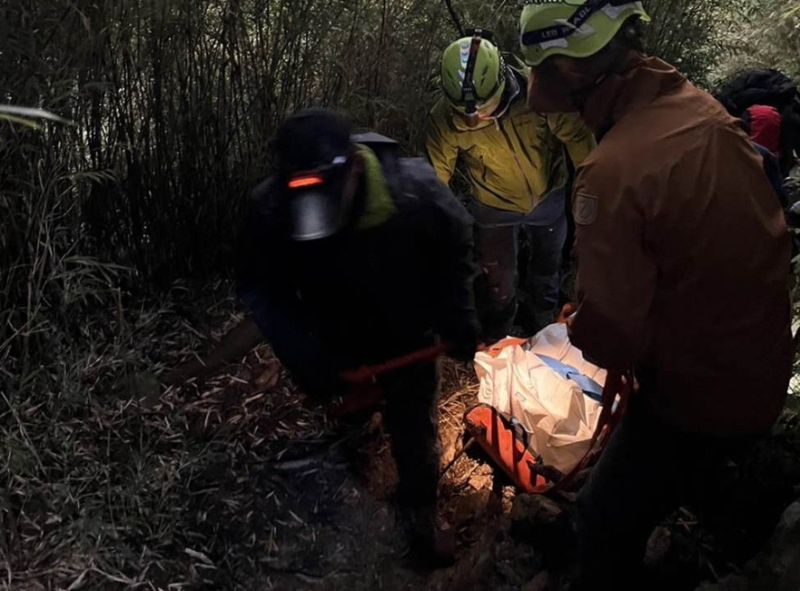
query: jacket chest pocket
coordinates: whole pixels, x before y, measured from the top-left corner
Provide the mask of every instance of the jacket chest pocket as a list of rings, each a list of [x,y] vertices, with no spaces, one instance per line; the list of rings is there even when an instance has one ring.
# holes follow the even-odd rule
[[[467,163],[468,167],[473,174],[476,174],[479,179],[484,182],[487,180],[487,174],[490,169],[497,169],[500,164],[498,157],[502,151],[499,145],[492,146],[493,149],[487,149],[486,146],[478,145],[471,148],[467,153]]]

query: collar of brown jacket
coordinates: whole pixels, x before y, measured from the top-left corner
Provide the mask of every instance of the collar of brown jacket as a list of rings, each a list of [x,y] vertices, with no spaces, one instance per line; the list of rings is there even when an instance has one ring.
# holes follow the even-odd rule
[[[617,122],[626,114],[652,102],[658,97],[673,91],[687,80],[671,65],[657,58],[645,56],[636,52],[632,52],[614,73],[609,74],[595,89],[589,96],[582,114],[584,119],[599,139]]]

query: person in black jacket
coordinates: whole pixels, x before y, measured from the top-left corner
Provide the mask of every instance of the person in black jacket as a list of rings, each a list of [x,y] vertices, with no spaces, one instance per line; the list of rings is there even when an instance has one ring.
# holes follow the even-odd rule
[[[800,96],[797,83],[784,73],[774,69],[748,69],[736,73],[723,84],[715,96],[733,116],[740,118],[747,123],[752,117],[751,109],[755,106],[771,106],[777,111],[780,118],[780,128],[776,140],[777,146],[768,146],[779,161],[781,175],[786,178],[797,164],[797,155],[800,151]],[[754,138],[757,143],[761,143],[758,139]]]
[[[471,220],[467,213],[424,160],[399,158],[383,143],[380,160],[373,149],[351,140],[351,128],[345,118],[328,110],[312,109],[293,114],[278,130],[274,144],[278,172],[255,188],[250,198],[238,255],[238,291],[268,341],[297,384],[313,397],[329,398],[347,391],[341,372],[382,362],[433,345],[438,337],[449,345],[452,356],[471,361],[475,351],[479,329],[473,297],[474,264]],[[416,541],[436,552],[438,533],[435,526],[439,456],[436,404],[439,380],[436,362],[427,362],[378,378],[386,398],[385,418],[399,475],[398,501],[411,522]]]

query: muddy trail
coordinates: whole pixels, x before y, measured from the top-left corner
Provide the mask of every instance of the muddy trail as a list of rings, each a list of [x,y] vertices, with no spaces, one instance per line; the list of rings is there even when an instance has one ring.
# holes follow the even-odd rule
[[[241,362],[222,366],[202,379],[194,378],[170,388],[161,401],[183,408],[192,438],[203,445],[204,453],[218,455],[191,481],[185,535],[207,550],[195,554],[193,587],[283,590],[523,589],[542,568],[542,557],[530,542],[537,537],[537,520],[503,475],[496,472],[476,446],[452,462],[465,440],[462,414],[476,402],[477,385],[472,368],[446,361],[443,368],[443,389],[439,406],[443,467],[452,465],[440,483],[440,510],[458,536],[457,562],[453,567],[432,572],[421,569],[410,554],[392,502],[396,473],[379,411],[344,423],[329,421],[322,409],[310,405],[293,386],[266,344],[252,349]],[[732,466],[724,494],[703,512],[703,519],[683,508],[653,534],[647,560],[653,579],[652,589],[694,589],[704,581],[715,581],[743,565],[767,541],[784,509],[800,494],[800,430],[795,412],[788,410],[774,434],[742,465]],[[570,511],[575,497],[565,494],[554,500],[563,511]]]

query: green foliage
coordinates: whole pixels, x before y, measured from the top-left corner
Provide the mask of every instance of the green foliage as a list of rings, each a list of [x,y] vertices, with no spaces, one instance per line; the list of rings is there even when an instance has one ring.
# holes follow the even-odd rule
[[[717,62],[712,78],[716,83],[743,69],[758,67],[763,68],[778,68],[794,78],[800,78],[800,63],[797,58],[800,53],[800,0],[739,0],[732,4],[720,36],[725,50]]]
[[[648,29],[646,44],[649,52],[673,64],[697,84],[705,85],[710,70],[715,63],[720,51],[718,27],[730,3],[726,0],[645,0],[645,6],[653,20]]]
[[[35,129],[41,129],[40,125],[37,120],[43,120],[52,121],[60,123],[68,124],[71,123],[45,110],[11,105],[0,105],[0,121],[7,121],[29,127]]]
[[[299,107],[317,104],[343,108],[360,127],[375,128],[400,140],[412,154],[421,151],[426,113],[436,95],[440,51],[458,34],[442,2],[419,0],[376,0],[315,2],[311,0],[202,0],[192,3],[147,0],[79,2],[13,0],[4,5],[0,27],[0,83],[4,103],[42,107],[43,111],[0,110],[0,357],[22,359],[25,349],[44,339],[48,323],[81,316],[63,305],[76,299],[64,295],[85,273],[66,264],[76,256],[120,266],[137,273],[103,275],[106,294],[125,289],[123,278],[139,277],[128,287],[166,286],[177,277],[206,277],[228,272],[240,203],[250,187],[269,172],[268,142],[279,120]],[[700,84],[720,72],[719,64],[754,56],[792,67],[800,45],[798,2],[739,0],[650,0],[647,4],[655,20],[648,30],[648,50],[673,62]],[[489,28],[503,50],[516,50],[519,6],[507,1],[454,0],[463,25]],[[55,125],[47,110],[75,125]],[[747,47],[759,39],[755,52]]]
[[[29,567],[38,586],[97,588],[104,583],[141,585],[120,575],[126,565],[141,563],[143,573],[175,547],[168,536],[189,533],[194,516],[208,511],[172,510],[207,483],[200,477],[211,454],[179,448],[188,423],[208,424],[209,411],[199,405],[196,415],[137,407],[140,398],[154,398],[156,364],[183,347],[198,348],[183,319],[186,310],[205,309],[184,286],[172,290],[188,300],[169,313],[140,305],[142,293],[188,277],[205,279],[228,272],[239,206],[248,189],[269,172],[268,142],[278,122],[288,113],[307,105],[328,105],[346,110],[360,127],[375,128],[400,140],[412,154],[421,151],[427,109],[435,98],[440,51],[458,35],[442,2],[427,0],[197,0],[191,3],[174,0],[7,0],[0,9],[0,102],[32,108],[0,106],[0,427],[7,462],[0,469],[0,516],[10,532],[0,536],[0,558],[9,576]],[[694,80],[704,83],[740,66],[757,62],[800,74],[800,0],[648,0],[654,20],[648,31],[648,50],[676,64]],[[518,7],[508,0],[453,0],[465,25],[492,29],[502,50],[516,51]],[[218,556],[234,574],[242,569],[223,547]],[[187,403],[171,391],[166,407],[183,408]],[[274,411],[266,397],[252,421]],[[244,466],[252,451],[233,443]],[[232,504],[228,511],[238,517],[249,515]],[[57,556],[74,558],[74,564],[56,564]],[[194,543],[187,534],[175,548]],[[220,510],[217,520],[222,524],[230,516]]]

